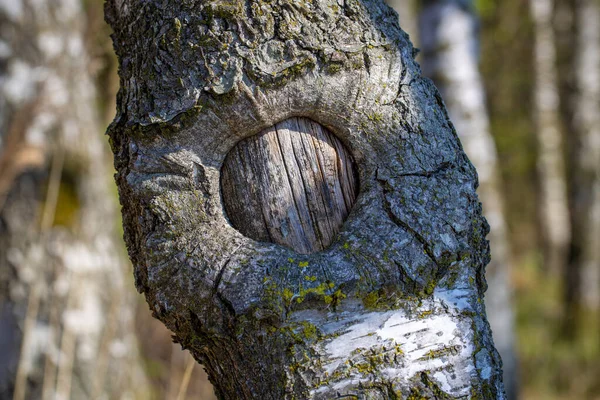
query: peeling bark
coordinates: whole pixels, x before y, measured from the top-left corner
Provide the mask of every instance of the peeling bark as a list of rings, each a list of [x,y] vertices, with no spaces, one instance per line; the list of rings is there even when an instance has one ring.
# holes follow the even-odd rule
[[[491,261],[487,268],[486,275],[489,287],[486,296],[486,307],[496,346],[503,360],[504,381],[508,398],[517,399],[517,364],[515,348],[514,318],[512,304],[512,291],[510,285],[510,253],[501,193],[496,148],[490,129],[487,111],[485,107],[485,92],[478,65],[479,57],[478,22],[474,13],[473,4],[467,1],[449,0],[435,0],[426,2],[419,15],[423,73],[433,79],[441,93],[466,153],[472,161],[478,172],[480,186],[478,191],[483,204],[483,212],[490,224]]]
[[[83,14],[77,2],[65,1],[39,2],[12,0],[0,2],[0,335],[4,348],[0,350],[0,398],[27,399],[116,397],[139,394],[145,381],[139,362],[133,327],[135,300],[126,289],[128,264],[121,252],[118,239],[116,205],[110,187],[110,169],[107,163],[107,145],[103,142],[96,115],[94,85],[89,73],[89,62],[82,40]]]
[[[199,2],[123,0],[107,2],[107,19],[114,29],[114,43],[120,62],[121,87],[116,118],[110,129],[129,253],[134,263],[137,288],[144,293],[154,313],[206,369],[220,399],[324,399],[344,396],[365,399],[428,398],[504,398],[499,357],[493,345],[482,298],[485,288],[484,268],[489,260],[488,231],[475,190],[477,181],[474,169],[465,156],[435,87],[421,75],[409,39],[399,28],[396,14],[381,1],[231,1]],[[240,142],[292,117],[308,118],[323,126],[345,145],[357,163],[360,189],[355,205],[332,244],[322,251],[304,255],[277,244],[255,241],[230,226],[222,206],[221,170],[228,153]]]

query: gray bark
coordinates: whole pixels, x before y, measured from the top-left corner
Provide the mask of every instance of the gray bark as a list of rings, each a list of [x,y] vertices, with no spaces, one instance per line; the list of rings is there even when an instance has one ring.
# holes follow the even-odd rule
[[[114,30],[114,45],[119,57],[121,82],[117,116],[110,128],[128,248],[135,267],[136,284],[158,317],[206,369],[220,399],[334,398],[342,396],[364,399],[427,398],[504,398],[499,355],[494,348],[482,298],[485,288],[484,268],[489,260],[487,228],[476,193],[476,172],[464,154],[437,91],[429,80],[422,77],[406,34],[399,29],[396,15],[381,1],[227,1],[203,2],[115,0],[108,3],[107,18]],[[357,164],[360,190],[356,202],[332,244],[323,251],[304,255],[278,244],[255,241],[230,226],[222,206],[221,177],[224,160],[237,143],[292,117],[309,118],[329,131],[346,146]]]
[[[560,128],[558,88],[555,41],[552,23],[554,4],[554,0],[530,0],[530,7],[535,29],[535,94],[534,107],[538,148],[537,172],[540,184],[539,193],[540,212],[539,217],[541,236],[543,240],[544,260],[545,270],[556,275],[566,267],[571,231],[569,214],[563,141]]]
[[[126,272],[128,265],[118,241],[116,203],[111,188],[107,148],[98,125],[94,88],[89,72],[89,62],[83,43],[83,13],[77,2],[61,0],[46,2],[12,0],[0,2],[0,338],[3,347],[0,351],[0,398],[26,399],[124,397],[139,393],[144,381],[138,359],[133,327],[135,300],[127,289]]]
[[[419,15],[423,73],[433,79],[439,89],[466,153],[472,161],[478,172],[480,186],[478,191],[483,204],[483,212],[490,224],[491,261],[487,268],[486,276],[489,286],[486,296],[486,307],[495,343],[503,361],[504,381],[508,398],[517,399],[517,363],[514,345],[515,341],[512,290],[510,284],[510,252],[500,186],[496,147],[490,129],[485,102],[485,92],[478,64],[479,52],[477,21],[471,2],[460,0],[436,0],[426,2]]]

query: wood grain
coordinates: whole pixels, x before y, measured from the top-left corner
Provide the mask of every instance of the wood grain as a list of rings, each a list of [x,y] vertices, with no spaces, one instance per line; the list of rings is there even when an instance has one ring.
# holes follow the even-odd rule
[[[226,213],[232,225],[244,235],[259,241],[276,243],[291,248],[302,255],[322,250],[329,246],[340,229],[354,204],[358,190],[357,174],[353,158],[341,142],[327,129],[307,118],[291,118],[281,122],[257,135],[242,141],[227,155],[222,171],[221,189]]]

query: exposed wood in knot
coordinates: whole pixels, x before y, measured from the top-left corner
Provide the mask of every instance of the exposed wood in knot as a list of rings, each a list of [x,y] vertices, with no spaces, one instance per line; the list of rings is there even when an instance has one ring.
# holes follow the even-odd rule
[[[349,152],[333,134],[317,123],[306,118],[290,118],[254,136],[241,141],[227,156],[222,170],[221,189],[226,213],[232,225],[244,235],[257,241],[272,242],[291,248],[299,253],[307,254],[322,250],[329,246],[340,229],[354,204],[358,191],[357,173],[353,159]]]

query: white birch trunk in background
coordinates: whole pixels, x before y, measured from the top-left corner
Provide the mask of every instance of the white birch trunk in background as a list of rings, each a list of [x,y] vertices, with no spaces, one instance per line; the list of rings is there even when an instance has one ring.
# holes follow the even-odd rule
[[[27,399],[64,399],[131,398],[144,388],[145,378],[140,367],[133,327],[135,302],[125,275],[129,269],[118,238],[115,197],[110,179],[111,171],[96,111],[96,96],[82,35],[86,20],[77,0],[41,1],[1,0],[0,8],[0,398]]]
[[[563,141],[560,130],[558,85],[557,76],[555,43],[552,22],[554,4],[552,0],[530,0],[531,12],[535,26],[535,74],[536,78],[535,93],[535,110],[536,130],[538,146],[538,159],[537,166],[540,189],[539,198],[539,214],[540,229],[543,240],[545,270],[556,275],[565,268],[567,252],[571,234],[568,204],[565,165],[563,150]]]
[[[419,20],[422,57],[421,65],[425,75],[431,77],[440,91],[464,148],[478,172],[480,186],[478,190],[483,206],[484,213],[491,227],[489,238],[492,256],[486,272],[488,287],[486,295],[486,308],[496,346],[503,360],[504,380],[508,398],[514,399],[517,395],[517,364],[514,346],[514,319],[511,301],[512,293],[510,282],[510,252],[502,201],[495,144],[491,134],[485,102],[485,92],[478,65],[478,52],[477,21],[469,2],[453,0],[428,1],[421,11]]]
[[[575,25],[576,37],[574,67],[576,87],[574,94],[573,111],[574,143],[571,160],[573,185],[572,198],[572,217],[573,235],[569,268],[573,271],[573,285],[570,289],[573,300],[594,309],[600,307],[600,4],[594,0],[582,0],[575,3]]]

